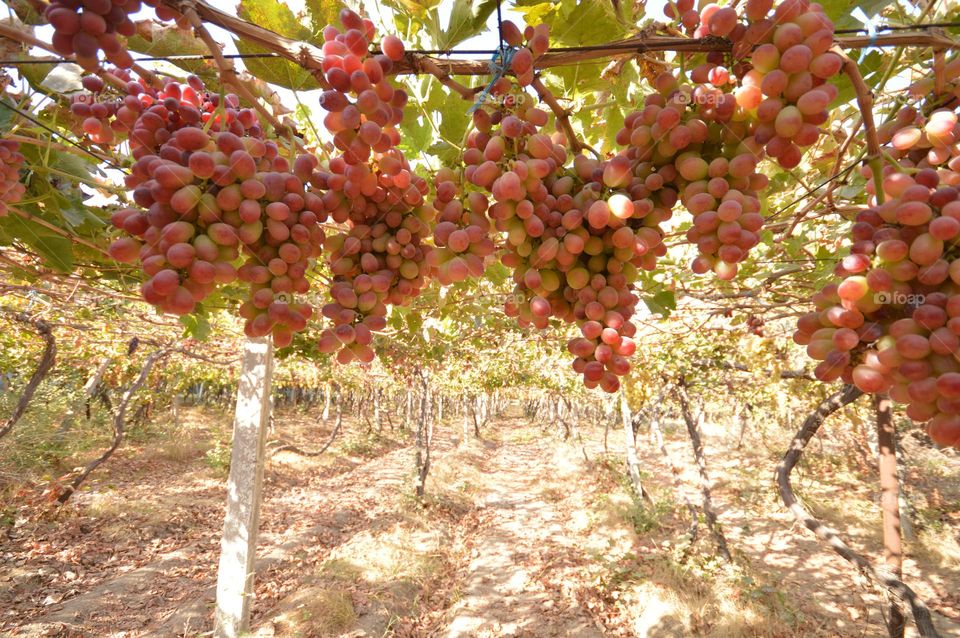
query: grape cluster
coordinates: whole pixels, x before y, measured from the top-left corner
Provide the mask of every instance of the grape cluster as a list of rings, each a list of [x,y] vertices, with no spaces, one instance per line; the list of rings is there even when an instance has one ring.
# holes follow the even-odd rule
[[[297,157],[292,168],[275,142],[264,139],[253,111],[240,108],[236,96],[227,94],[220,109],[220,96],[207,93],[198,78],[191,77],[186,85],[169,81],[161,91],[129,95],[117,112],[117,121],[129,122],[130,142],[136,161],[126,182],[139,209],[124,209],[114,214],[111,222],[131,235],[114,241],[109,253],[120,262],[139,262],[148,278],[141,287],[144,299],[164,311],[180,315],[188,314],[218,286],[238,279],[250,285],[250,299],[239,307],[248,337],[272,335],[278,348],[289,344],[294,333],[304,328],[313,311],[308,304],[294,301],[294,294],[303,294],[310,288],[305,276],[311,258],[319,257],[325,236],[318,222],[327,219],[322,199],[309,184],[318,180],[316,159],[306,153]],[[235,265],[242,255],[247,257],[240,266]]]
[[[945,165],[954,171],[960,171],[960,131],[957,114],[953,110],[942,108],[935,110],[928,115],[923,115],[913,107],[904,107],[898,111],[892,119],[879,127],[878,133],[881,143],[890,144],[890,156],[908,161],[911,165],[936,167]]]
[[[550,115],[536,106],[531,96],[515,90],[512,81],[500,81],[491,90],[492,99],[481,105],[473,116],[475,128],[468,137],[464,154],[463,187],[472,189],[455,210],[467,209],[473,217],[485,209],[496,230],[507,235],[501,261],[513,271],[514,293],[504,306],[507,314],[518,319],[519,325],[547,328],[551,316],[579,326],[581,336],[569,341],[568,348],[574,356],[573,369],[583,376],[585,386],[615,392],[619,387],[619,378],[630,370],[628,358],[636,350],[632,338],[637,329],[629,320],[639,299],[631,290],[639,268],[653,268],[658,254],[664,254],[663,236],[653,206],[636,206],[626,187],[630,184],[629,163],[624,157],[606,163],[578,155],[569,167],[565,137],[541,132]],[[452,196],[457,190],[450,175],[438,180],[438,199]],[[468,228],[461,238],[461,245],[483,246],[480,223],[473,234],[480,240],[471,242]],[[438,244],[444,244],[448,230],[452,239],[454,226],[446,226],[438,224]],[[537,28],[529,36],[547,38],[546,28]],[[519,33],[515,26],[505,23],[504,34]],[[461,265],[460,276],[471,274]]]
[[[55,50],[63,56],[75,56],[76,63],[88,71],[94,71],[100,65],[99,52],[103,51],[105,59],[123,69],[130,68],[134,62],[119,36],[130,37],[136,33],[136,26],[129,16],[139,12],[143,4],[153,7],[157,18],[164,21],[178,18],[181,14],[156,0],[52,0],[45,10],[45,18],[54,29],[52,44]]]
[[[431,271],[427,261],[431,248],[423,240],[431,234],[436,212],[425,200],[430,184],[415,174],[398,146],[400,139],[396,126],[401,122],[408,94],[392,85],[387,75],[404,54],[402,42],[390,35],[381,40],[382,53],[370,54],[370,44],[377,35],[372,22],[347,9],[340,12],[342,31],[330,25],[324,29],[324,77],[330,88],[322,93],[319,104],[328,112],[323,124],[333,136],[333,144],[340,153],[319,170],[316,184],[325,191],[321,200],[333,221],[347,224],[347,229],[328,237],[326,259],[334,277],[330,289],[331,302],[323,306],[321,313],[335,325],[322,331],[317,348],[322,352],[336,352],[340,363],[373,361],[372,333],[386,326],[387,305],[406,305],[420,293]]]
[[[799,165],[803,149],[815,143],[820,135],[819,126],[829,119],[827,107],[837,96],[837,88],[826,81],[840,72],[843,62],[838,54],[830,50],[833,45],[834,27],[820,5],[806,0],[787,0],[779,4],[768,18],[772,0],[757,0],[746,3],[746,14],[750,23],[738,45],[745,51],[752,50],[749,54],[750,69],[743,77],[737,95],[738,104],[754,112],[758,121],[753,134],[756,141],[765,147],[766,153],[786,169]]]
[[[77,63],[90,72],[99,66],[98,53],[102,50],[107,60],[122,68],[129,68],[134,62],[118,36],[133,36],[136,28],[129,16],[141,9],[141,0],[52,0],[45,12],[46,19],[54,28],[52,43],[57,52],[65,56],[75,55]]]
[[[703,109],[705,102],[697,97],[700,87],[681,86],[671,74],[664,74],[654,81],[659,91],[646,96],[643,110],[629,114],[615,140],[628,148],[623,154],[629,165],[630,195],[642,209],[652,211],[658,223],[669,219],[678,200],[693,216],[693,224],[687,233],[687,240],[697,245],[700,254],[691,265],[695,273],[700,274],[713,270],[721,280],[734,278],[739,264],[759,241],[758,233],[763,223],[758,192],[766,187],[768,179],[756,170],[763,153],[743,131],[723,123],[734,110],[715,102],[712,109]]]
[[[746,128],[758,146],[785,168],[793,168],[801,162],[803,149],[815,143],[821,134],[819,127],[828,120],[827,106],[837,97],[837,88],[825,82],[842,69],[842,58],[832,51],[834,26],[819,4],[803,0],[785,0],[774,8],[772,0],[755,0],[745,3],[742,16],[736,9],[711,3],[697,11],[692,0],[682,0],[665,8],[667,17],[678,19],[693,37],[715,36],[729,39],[735,45],[730,56],[719,52],[708,52],[705,62],[693,68],[689,78],[697,85],[696,102],[715,105],[719,121],[739,121],[738,128]],[[738,118],[731,118],[738,106]]]
[[[0,140],[0,217],[6,216],[9,212],[7,206],[19,202],[25,192],[26,188],[20,180],[20,170],[25,159],[23,155],[19,150],[19,143],[11,140]]]
[[[799,318],[794,340],[807,348],[808,355],[819,361],[815,374],[825,382],[840,378],[867,392],[888,392],[893,400],[907,405],[907,416],[918,422],[927,422],[928,433],[937,443],[960,447],[960,251],[956,246],[960,233],[960,173],[956,169],[960,125],[954,112],[940,109],[923,118],[914,108],[905,108],[881,129],[882,140],[890,144],[887,154],[898,157],[898,165],[883,167],[881,184],[874,183],[869,167],[862,169],[875,205],[859,214],[851,230],[851,253],[839,262],[835,272],[841,281],[828,285],[814,297],[817,310]]]
[[[489,204],[488,197],[476,190],[463,197],[462,176],[450,168],[442,167],[435,176],[435,198],[432,204],[437,213],[436,224],[433,233],[435,249],[428,254],[427,263],[441,285],[448,285],[462,281],[472,276],[477,277],[484,273],[486,258],[494,253],[496,246],[490,237],[491,223],[486,214]]]

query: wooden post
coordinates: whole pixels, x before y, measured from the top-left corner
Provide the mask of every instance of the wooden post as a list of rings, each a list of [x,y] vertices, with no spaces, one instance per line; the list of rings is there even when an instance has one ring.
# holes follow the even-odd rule
[[[884,549],[884,562],[892,574],[899,580],[902,576],[902,544],[899,505],[899,483],[897,473],[896,442],[896,434],[892,418],[891,401],[884,395],[873,395],[879,451],[879,473],[881,493],[882,526]],[[891,599],[886,619],[889,637],[894,638],[902,638],[905,632],[906,622],[904,611],[899,602]]]
[[[218,573],[214,638],[237,638],[248,629],[253,593],[254,571],[265,455],[264,450],[271,403],[271,381],[273,365],[273,342],[268,338],[247,339],[244,349],[238,389],[228,486],[228,494]]]

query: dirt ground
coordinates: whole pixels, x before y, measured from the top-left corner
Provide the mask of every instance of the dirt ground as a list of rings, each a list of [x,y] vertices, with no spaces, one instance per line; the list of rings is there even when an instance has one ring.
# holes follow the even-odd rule
[[[653,501],[642,505],[630,497],[623,479],[620,430],[610,430],[605,452],[603,427],[581,427],[582,440],[562,441],[556,431],[509,414],[485,427],[482,440],[461,441],[458,420],[437,427],[425,503],[413,498],[413,449],[410,434],[397,430],[367,433],[367,425],[346,420],[342,435],[324,455],[309,458],[282,451],[268,461],[252,627],[253,636],[549,637],[554,636],[866,637],[885,636],[881,600],[844,561],[827,550],[780,506],[772,478],[776,460],[790,435],[750,433],[741,448],[728,427],[706,422],[704,432],[715,503],[734,558],[730,565],[718,557],[704,524],[693,548],[684,541],[690,518],[675,491],[668,465],[643,432],[637,437],[644,481]],[[209,635],[225,492],[224,445],[229,416],[193,409],[175,437],[123,448],[63,510],[52,514],[43,502],[25,500],[11,521],[0,526],[0,636],[164,637]],[[923,447],[908,437],[904,445],[912,460],[907,482],[916,523],[906,546],[905,578],[929,604],[944,636],[960,636],[960,458]],[[813,458],[802,466],[794,484],[809,507],[860,550],[875,558],[881,543],[872,468],[856,468],[828,435],[813,444]],[[310,448],[324,442],[330,431],[311,415],[289,413],[276,417],[276,433]],[[681,472],[682,489],[694,504],[700,499],[688,441],[667,422],[668,453]]]

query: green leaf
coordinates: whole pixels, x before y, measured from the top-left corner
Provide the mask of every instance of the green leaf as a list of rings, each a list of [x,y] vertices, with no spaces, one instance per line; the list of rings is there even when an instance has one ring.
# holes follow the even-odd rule
[[[485,270],[484,277],[490,280],[494,285],[498,287],[504,284],[510,276],[511,273],[509,269],[500,262],[494,262]]]
[[[496,8],[497,0],[454,0],[447,26],[443,31],[431,34],[439,49],[451,48],[463,41],[480,33],[485,30],[487,20]]]
[[[893,5],[887,0],[862,0],[854,5],[845,0],[826,0],[821,3],[827,16],[832,20],[837,29],[863,27],[862,23],[852,15],[851,9],[855,6],[863,10],[868,17],[872,18],[881,14],[883,9]]]
[[[645,296],[641,298],[652,314],[660,314],[665,318],[669,317],[671,312],[677,308],[675,293],[670,290],[662,290],[651,296]]]
[[[526,23],[534,25],[541,23],[551,23],[552,17],[560,3],[540,0],[517,0],[514,10],[522,15]]]
[[[461,150],[444,141],[440,141],[435,143],[427,149],[428,153],[436,156],[445,165],[455,165],[461,161]]]
[[[38,253],[48,266],[58,271],[65,273],[72,271],[74,263],[73,246],[69,240],[61,236],[52,234],[41,226],[35,224],[16,215],[8,215],[3,221],[6,231],[12,236],[21,240]]]
[[[312,40],[311,30],[300,23],[296,17],[286,4],[270,0],[243,0],[238,8],[238,17],[293,39],[307,41]],[[273,58],[246,58],[244,62],[249,72],[263,81],[293,90],[310,90],[321,88],[312,74],[295,63],[286,60]],[[265,48],[237,39],[236,44],[238,51],[244,54],[269,53]]]
[[[437,7],[441,4],[441,0],[388,0],[386,4],[400,11],[419,18],[424,18],[429,11]]]
[[[551,23],[551,42],[565,46],[580,46],[604,43],[623,37],[627,34],[623,24],[619,21],[613,3],[599,1],[589,2],[578,2],[574,0],[564,0],[556,17]]]
[[[423,325],[423,317],[418,311],[411,311],[405,316],[407,328],[410,333],[417,333]]]
[[[48,23],[44,16],[38,12],[33,4],[27,0],[7,0],[6,4],[12,9],[23,23],[29,25],[40,25]]]
[[[134,36],[127,38],[127,45],[129,49],[143,54],[150,57],[161,57],[173,55],[208,55],[209,51],[203,42],[189,30],[160,24],[153,21],[137,21],[136,26],[137,31]],[[212,62],[199,60],[173,61],[171,63],[189,72],[208,77],[214,73],[214,66]]]
[[[337,0],[306,0],[305,7],[309,15],[310,21],[314,35],[314,39],[319,35],[325,27],[330,25],[339,26],[339,12],[345,7],[344,3]]]
[[[206,340],[212,330],[209,322],[207,318],[204,314],[198,314],[185,315],[179,318],[179,322],[185,326],[185,335],[189,336],[201,341]]]

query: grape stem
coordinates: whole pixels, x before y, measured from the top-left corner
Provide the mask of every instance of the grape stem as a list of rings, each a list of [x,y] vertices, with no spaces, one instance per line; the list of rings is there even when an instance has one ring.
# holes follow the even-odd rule
[[[843,59],[843,68],[855,91],[857,102],[861,112],[868,151],[867,162],[872,172],[875,186],[875,195],[877,204],[884,204],[882,161],[883,157],[873,114],[873,94],[863,79],[858,66],[838,45],[834,45],[831,50]]]
[[[206,45],[212,54],[219,69],[224,82],[233,86],[244,100],[256,109],[261,115],[266,120],[273,126],[278,135],[290,134],[290,129],[279,121],[252,93],[243,81],[238,76],[232,62],[224,58],[220,46],[206,28],[197,13],[191,6],[184,10],[185,16],[193,28],[196,34]]]
[[[855,386],[849,383],[823,401],[806,419],[794,438],[776,470],[776,479],[782,501],[796,519],[829,545],[831,549],[856,567],[858,571],[876,585],[886,590],[895,599],[906,603],[910,608],[921,638],[941,638],[933,624],[930,612],[912,589],[892,574],[885,566],[875,567],[864,557],[851,549],[834,530],[812,516],[799,502],[793,490],[790,479],[791,472],[801,459],[806,447],[827,418],[836,411],[853,402],[864,393]]]
[[[598,160],[602,161],[602,157],[600,153],[592,147],[582,141],[577,137],[570,120],[570,111],[562,108],[555,97],[543,83],[539,77],[535,77],[529,85],[535,90],[542,101],[547,104],[555,115],[558,127],[562,129],[575,156],[584,150],[589,150]]]

